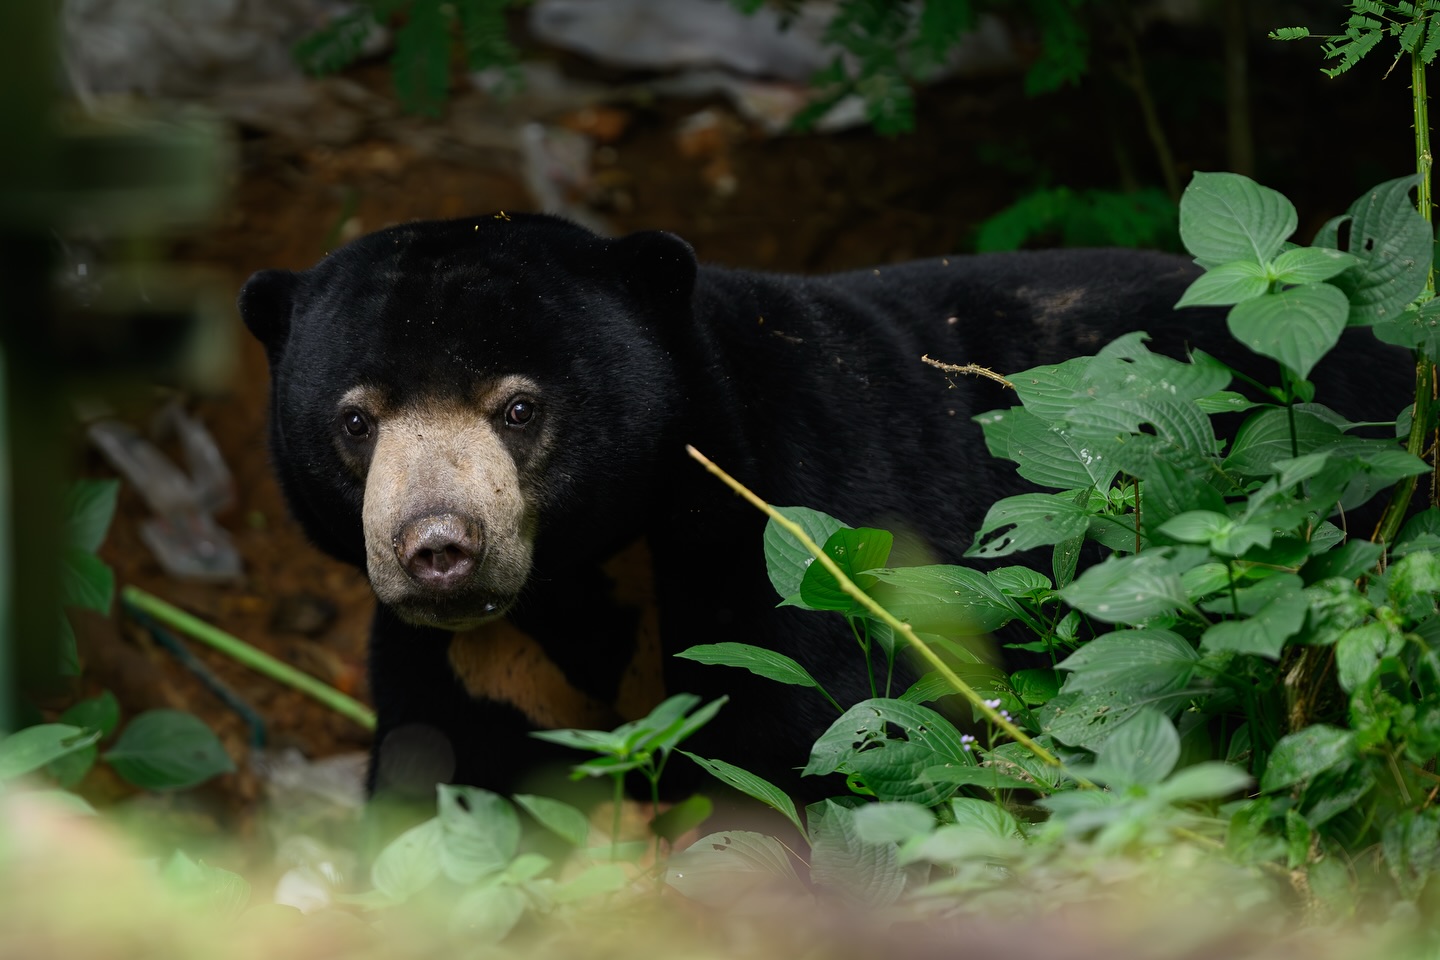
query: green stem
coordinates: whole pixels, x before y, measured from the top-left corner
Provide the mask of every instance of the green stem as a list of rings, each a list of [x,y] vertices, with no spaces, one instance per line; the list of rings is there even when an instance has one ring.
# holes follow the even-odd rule
[[[1417,210],[1429,225],[1433,219],[1432,170],[1433,162],[1428,115],[1428,95],[1425,66],[1417,52],[1411,54],[1412,100],[1416,154],[1416,167],[1420,180],[1417,190]],[[1434,414],[1436,379],[1435,365],[1417,351],[1416,358],[1416,395],[1406,450],[1416,456],[1424,456],[1428,446],[1427,433]],[[1384,514],[1372,538],[1375,542],[1388,543],[1393,539],[1405,517],[1417,483],[1417,477],[1403,478],[1394,489]],[[1428,266],[1425,299],[1433,298],[1435,291],[1433,258]],[[1440,487],[1432,473],[1431,499]],[[1433,469],[1440,472],[1440,460]]]
[[[121,592],[122,601],[162,623],[181,631],[263,675],[302,692],[372,732],[376,727],[375,713],[363,704],[327,684],[289,665],[235,637],[134,586],[125,586]]]
[[[959,693],[991,723],[997,726],[1047,764],[1064,768],[1059,759],[1032,739],[992,707],[925,643],[916,636],[910,625],[899,620],[855,584],[804,530],[719,467],[692,446],[686,445],[687,453],[710,472],[793,536],[836,580],[842,591],[862,606],[874,617],[890,626]],[[1096,785],[1081,775],[1067,769],[1067,774],[1082,788],[1093,789]]]

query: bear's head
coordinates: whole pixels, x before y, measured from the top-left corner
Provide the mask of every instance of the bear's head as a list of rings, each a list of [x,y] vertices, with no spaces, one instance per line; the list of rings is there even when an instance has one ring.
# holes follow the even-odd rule
[[[670,443],[681,397],[675,357],[687,335],[696,267],[692,250],[679,238],[655,231],[607,240],[558,217],[498,214],[480,218],[401,225],[359,238],[304,272],[266,270],[251,276],[238,297],[242,318],[267,351],[272,375],[270,442],[275,468],[293,511],[318,546],[365,569],[378,598],[411,623],[464,630],[506,613],[535,576],[553,576],[561,563],[600,561],[636,534],[661,451]]]

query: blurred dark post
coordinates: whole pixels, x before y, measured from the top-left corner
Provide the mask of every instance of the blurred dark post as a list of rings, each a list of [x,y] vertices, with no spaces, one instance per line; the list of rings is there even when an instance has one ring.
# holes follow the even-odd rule
[[[57,0],[0,0],[0,305],[0,590],[0,732],[16,726],[17,690],[52,685],[63,668],[58,642],[61,511],[71,392],[77,387],[90,392],[122,379],[184,380],[195,364],[194,346],[212,332],[198,328],[229,322],[227,313],[203,309],[204,291],[176,270],[135,261],[78,264],[90,281],[86,298],[67,300],[57,289],[56,253],[66,232],[77,229],[118,250],[154,249],[136,240],[200,221],[215,208],[228,166],[226,145],[214,126],[192,117],[173,122],[138,113],[97,117],[61,101]]]
[[[61,414],[48,291],[50,259],[40,208],[43,196],[54,194],[57,145],[53,127],[54,89],[58,73],[55,33],[56,4],[48,0],[10,0],[0,5],[0,143],[0,258],[0,397],[4,435],[0,440],[0,654],[0,730],[14,728],[17,682],[53,672],[57,614],[59,449],[54,441]]]

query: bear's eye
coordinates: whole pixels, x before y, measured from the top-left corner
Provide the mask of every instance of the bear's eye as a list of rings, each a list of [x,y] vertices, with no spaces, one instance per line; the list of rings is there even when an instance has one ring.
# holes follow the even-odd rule
[[[530,423],[534,418],[537,411],[537,406],[533,401],[523,398],[518,398],[511,401],[505,412],[504,418],[507,425],[515,428],[523,427]]]
[[[349,437],[359,440],[365,439],[370,436],[372,429],[370,420],[363,412],[356,408],[349,408],[341,413],[341,421],[345,431]]]

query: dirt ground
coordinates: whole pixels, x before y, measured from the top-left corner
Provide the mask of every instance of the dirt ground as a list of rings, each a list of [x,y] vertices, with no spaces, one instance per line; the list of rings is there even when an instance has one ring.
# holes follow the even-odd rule
[[[704,260],[775,270],[822,271],[967,250],[976,225],[1042,178],[1074,187],[1114,185],[1119,149],[1145,182],[1158,182],[1132,102],[1092,91],[1027,101],[1017,75],[953,81],[922,93],[917,133],[888,141],[865,131],[764,138],[718,101],[662,100],[540,119],[586,129],[602,138],[587,199],[617,233],[642,228],[669,228],[689,239]],[[397,118],[383,67],[371,65],[324,84],[311,114],[292,114],[290,123],[241,123],[235,132],[239,163],[225,209],[215,224],[181,243],[178,258],[217,269],[234,291],[252,271],[268,267],[305,268],[338,240],[404,220],[532,208],[515,151],[489,141],[484,130],[513,120],[513,112],[472,91],[454,100],[442,122]],[[373,600],[362,576],[313,550],[288,515],[267,463],[265,436],[267,372],[263,353],[233,316],[234,376],[188,403],[216,438],[235,479],[236,503],[221,519],[245,560],[244,578],[234,585],[185,582],[166,576],[138,537],[144,504],[127,488],[103,554],[122,585],[134,584],[363,699],[365,634]],[[1264,180],[1291,193],[1311,230],[1371,183],[1407,172],[1405,93],[1398,80],[1322,87],[1312,60],[1290,57],[1257,68],[1257,137]],[[80,622],[86,690],[115,690],[127,716],[158,705],[195,711],[219,733],[241,769],[205,791],[227,830],[245,829],[259,789],[248,763],[250,734],[244,722],[134,626],[116,617]],[[366,731],[301,695],[196,645],[197,655],[263,717],[270,746],[295,746],[311,758],[365,749]],[[1183,170],[1223,168],[1222,118],[1215,97],[1188,96],[1167,116]],[[1336,142],[1337,131],[1365,116],[1388,138],[1356,150]],[[688,118],[707,108],[716,121],[699,143],[678,135]],[[100,771],[85,787],[93,797],[119,797],[126,792]],[[1295,120],[1295,103],[1321,104],[1325,126]],[[92,454],[87,468],[103,475],[105,467]]]

